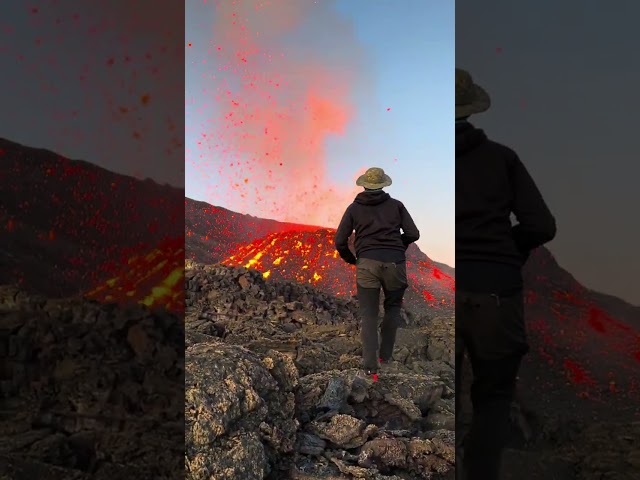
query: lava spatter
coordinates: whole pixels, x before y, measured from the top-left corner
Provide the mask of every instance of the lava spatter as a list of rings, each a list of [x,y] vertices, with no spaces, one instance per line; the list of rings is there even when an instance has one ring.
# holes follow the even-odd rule
[[[328,173],[327,140],[345,133],[355,114],[353,93],[367,88],[371,81],[363,60],[365,53],[352,24],[327,2],[303,2],[246,0],[241,2],[220,1],[198,6],[201,18],[213,19],[213,27],[205,21],[192,27],[210,31],[210,47],[199,49],[195,43],[187,55],[199,77],[187,106],[187,136],[190,144],[186,151],[186,161],[201,177],[214,179],[206,187],[206,197],[214,204],[233,205],[236,210],[295,223],[333,224],[339,221],[344,209],[358,191],[354,186],[346,187],[334,181]],[[315,48],[312,40],[300,42],[300,35],[305,35],[307,22],[320,17],[326,29],[332,31],[330,38],[322,41],[341,48],[338,55],[329,48]]]
[[[591,291],[585,288],[559,266],[548,250],[540,249],[533,253],[525,268],[527,326],[532,352],[525,359],[523,376],[534,376],[546,379],[544,384],[531,387],[542,395],[553,397],[564,394],[566,384],[571,385],[574,394],[586,399],[611,402],[617,399],[622,403],[640,401],[636,380],[640,374],[640,364],[636,357],[640,343],[640,310],[617,299]]]

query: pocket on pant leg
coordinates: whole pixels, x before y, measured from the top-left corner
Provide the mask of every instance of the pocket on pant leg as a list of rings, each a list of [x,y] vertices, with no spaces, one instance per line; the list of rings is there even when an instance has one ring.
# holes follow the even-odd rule
[[[377,265],[366,259],[359,259],[356,266],[356,282],[359,287],[371,289],[381,288],[381,284],[380,279],[377,273]]]
[[[356,273],[356,282],[359,287],[370,289],[380,288],[381,286],[380,281],[376,275],[368,269],[362,267],[358,267]]]
[[[492,296],[484,294],[471,295],[468,307],[469,318],[465,319],[466,337],[470,351],[478,358],[484,360],[491,360],[514,356],[522,356],[528,352],[528,346],[523,311],[522,296],[504,297],[498,299]]]
[[[383,287],[388,291],[396,291],[405,290],[408,286],[406,267],[405,262],[398,264],[386,264],[383,273]]]

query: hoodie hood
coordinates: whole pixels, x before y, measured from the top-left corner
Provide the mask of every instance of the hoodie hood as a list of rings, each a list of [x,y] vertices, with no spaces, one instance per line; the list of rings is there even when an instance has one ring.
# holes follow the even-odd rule
[[[455,133],[456,157],[463,155],[476,148],[487,141],[487,137],[483,130],[477,128],[467,121],[456,123],[455,128],[456,128]]]
[[[359,204],[371,206],[378,205],[386,201],[391,198],[390,195],[382,190],[378,190],[374,191],[366,191],[359,193],[356,197],[354,201]]]

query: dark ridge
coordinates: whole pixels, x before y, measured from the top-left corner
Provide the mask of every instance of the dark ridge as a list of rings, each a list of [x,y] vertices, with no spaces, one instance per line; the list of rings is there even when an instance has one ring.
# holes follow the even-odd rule
[[[184,212],[182,206],[183,190],[166,185],[161,185],[149,179],[143,180],[111,172],[88,162],[69,159],[47,150],[28,147],[0,138],[0,233],[2,240],[0,251],[0,283],[18,284],[27,291],[58,297],[72,295],[101,283],[117,271],[128,258],[142,250],[152,250],[159,243],[181,237]]]

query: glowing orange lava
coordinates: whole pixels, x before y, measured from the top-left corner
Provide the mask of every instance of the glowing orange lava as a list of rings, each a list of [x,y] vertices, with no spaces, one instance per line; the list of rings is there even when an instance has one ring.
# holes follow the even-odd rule
[[[104,303],[116,303],[120,304],[139,303],[152,308],[162,307],[175,312],[181,312],[184,308],[184,239],[181,238],[165,242],[155,249],[146,254],[133,256],[119,272],[103,284],[86,293],[85,297]]]
[[[354,267],[347,265],[339,256],[334,246],[335,229],[320,229],[315,231],[296,231],[276,232],[234,249],[229,256],[220,263],[230,266],[241,266],[262,271],[264,277],[294,281],[313,285],[336,295],[353,295],[356,291]],[[444,273],[430,262],[425,260],[415,261],[407,260],[407,268],[410,287],[407,296],[409,301],[418,302],[423,306],[451,307],[454,301],[455,279]]]
[[[630,306],[626,307],[630,315],[626,322],[614,317],[608,310],[609,305],[615,307],[616,303],[609,303],[607,297],[600,297],[586,289],[570,276],[564,274],[548,250],[540,249],[533,254],[525,270],[528,287],[525,298],[528,330],[534,354],[528,357],[525,364],[544,364],[575,386],[579,395],[585,398],[600,399],[605,395],[627,396],[636,400],[640,398],[637,381],[640,370],[638,353],[640,346],[640,329],[633,326],[638,313]],[[545,389],[552,390],[558,388],[549,384]]]

